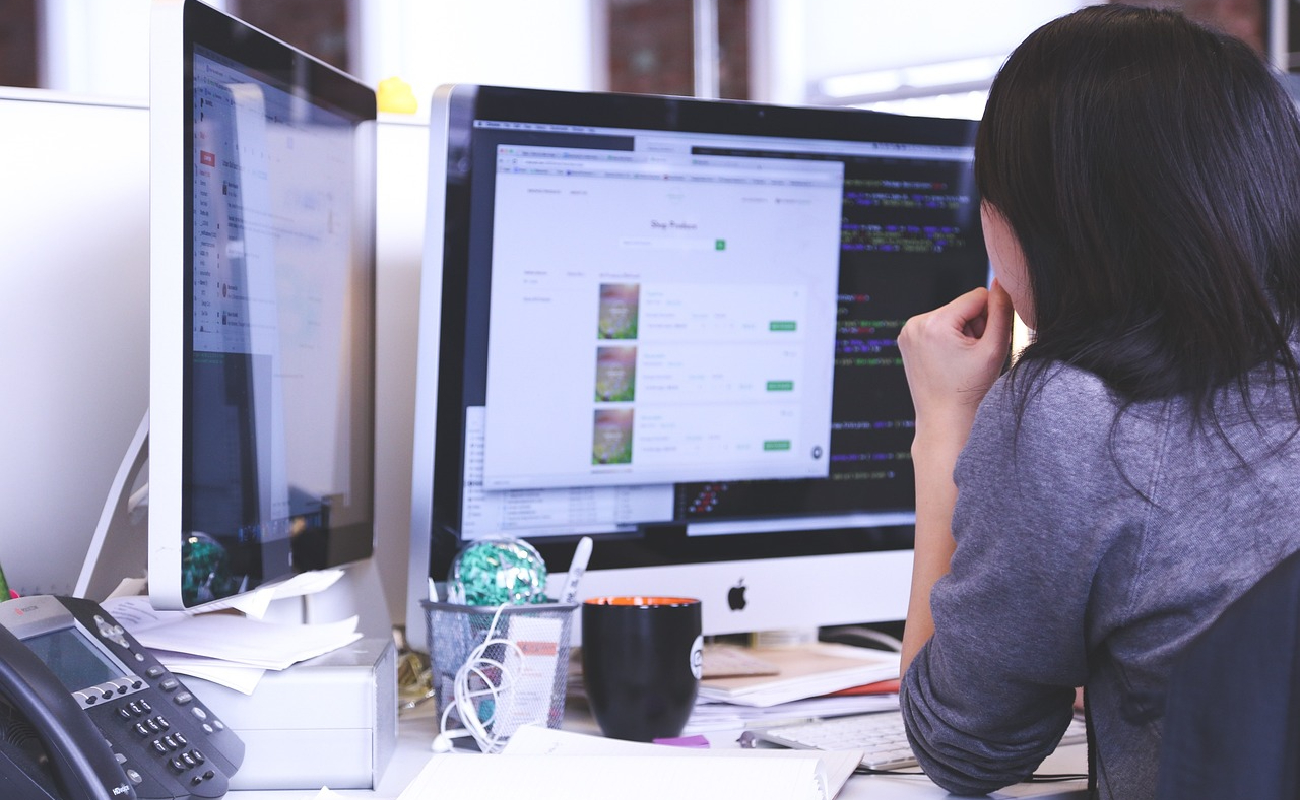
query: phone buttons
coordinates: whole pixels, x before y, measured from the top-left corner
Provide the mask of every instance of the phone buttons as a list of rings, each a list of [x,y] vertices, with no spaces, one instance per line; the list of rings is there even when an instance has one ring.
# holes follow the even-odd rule
[[[200,766],[206,762],[206,756],[196,749],[192,749],[178,754],[169,761],[171,767],[179,772],[185,772],[189,770]]]
[[[93,619],[97,626],[101,637],[118,645],[124,648],[130,647],[124,636],[124,628],[120,625],[114,624],[107,621],[103,616],[96,614]]]
[[[206,780],[212,780],[215,776],[215,772],[212,770],[207,770],[200,775],[195,776],[190,780],[191,785],[196,786]]]
[[[135,784],[141,784],[144,778],[135,770],[131,768],[126,768],[125,771],[126,776]]]
[[[155,740],[151,743],[154,749],[161,754],[166,754],[180,749],[188,744],[188,740],[181,734],[177,733],[175,734],[170,734]]]

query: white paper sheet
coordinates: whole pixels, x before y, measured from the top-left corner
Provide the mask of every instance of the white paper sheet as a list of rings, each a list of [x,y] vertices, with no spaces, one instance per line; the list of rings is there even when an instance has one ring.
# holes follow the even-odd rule
[[[510,792],[536,800],[662,800],[687,797],[740,798],[747,800],[827,800],[817,774],[818,762],[808,759],[762,759],[744,760],[721,757],[610,755],[552,755],[462,754],[436,754],[397,800],[437,800],[481,797],[493,787],[510,787]]]
[[[863,755],[861,750],[821,751],[782,749],[742,749],[737,747],[687,748],[659,744],[631,742],[552,729],[537,725],[519,727],[502,752],[507,755],[545,755],[578,756],[632,755],[654,758],[666,757],[707,757],[769,759],[802,759],[817,762],[816,772],[826,797],[834,797],[852,775]]]
[[[175,652],[220,659],[246,665],[272,669],[283,669],[299,661],[327,653],[360,639],[363,635],[356,631],[358,620],[355,616],[338,622],[317,624],[271,623],[233,614],[217,613],[189,617],[183,620],[155,626],[133,633],[142,645],[151,649]]]

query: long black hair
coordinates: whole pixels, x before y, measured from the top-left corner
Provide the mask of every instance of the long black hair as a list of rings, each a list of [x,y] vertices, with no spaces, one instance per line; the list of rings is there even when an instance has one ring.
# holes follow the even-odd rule
[[[1023,351],[1013,379],[1040,377],[1051,363],[1066,362],[1100,376],[1125,403],[1172,397],[1188,397],[1197,416],[1214,413],[1216,393],[1235,384],[1249,404],[1250,374],[1270,365],[1300,414],[1300,370],[1292,347],[1300,318],[1300,128],[1294,104],[1264,61],[1241,41],[1191,22],[1175,11],[1106,5],[1089,7],[1050,22],[1029,36],[1006,62],[995,79],[977,138],[975,172],[981,196],[1012,226],[1026,259],[1037,324],[1035,340]]]

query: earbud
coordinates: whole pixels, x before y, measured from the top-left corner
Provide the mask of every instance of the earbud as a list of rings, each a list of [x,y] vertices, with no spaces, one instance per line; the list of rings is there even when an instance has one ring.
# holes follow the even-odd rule
[[[473,735],[473,731],[469,729],[457,729],[445,730],[439,733],[434,739],[432,743],[432,750],[437,753],[441,753],[450,752],[454,746],[454,739],[456,738]]]

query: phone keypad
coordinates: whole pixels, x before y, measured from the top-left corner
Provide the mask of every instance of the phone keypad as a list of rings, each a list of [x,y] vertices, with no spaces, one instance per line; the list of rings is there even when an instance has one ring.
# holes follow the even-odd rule
[[[137,734],[145,738],[145,747],[178,777],[194,787],[214,779],[217,775],[208,763],[208,756],[192,744],[186,736],[178,730],[173,730],[173,724],[163,715],[157,714],[152,706],[141,698],[122,703],[117,712],[118,716],[127,721]],[[164,693],[174,693],[171,698],[176,705],[187,709],[207,735],[212,735],[225,729],[224,725],[199,704],[193,694],[186,690],[177,678],[159,666],[151,666],[145,669],[146,676],[154,680],[154,685]]]

